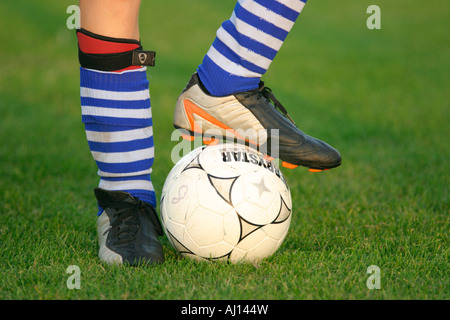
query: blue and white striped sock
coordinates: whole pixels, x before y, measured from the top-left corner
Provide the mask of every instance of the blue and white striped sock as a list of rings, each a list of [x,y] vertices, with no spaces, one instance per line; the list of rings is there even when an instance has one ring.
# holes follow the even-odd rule
[[[107,72],[88,69],[80,67],[80,87],[82,118],[91,152],[97,164],[100,178],[99,187],[108,190],[118,190],[128,192],[141,200],[156,206],[155,192],[150,177],[151,169],[154,159],[154,148],[149,87],[145,68],[120,72]]]
[[[198,69],[200,79],[210,93],[216,96],[222,96],[258,88],[261,77],[267,70],[278,52],[304,6],[307,0],[238,0],[230,19],[224,22],[217,32],[216,38]]]

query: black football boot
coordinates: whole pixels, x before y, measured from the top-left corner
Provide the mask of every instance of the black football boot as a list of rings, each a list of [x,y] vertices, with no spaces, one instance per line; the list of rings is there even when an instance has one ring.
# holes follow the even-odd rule
[[[162,247],[157,236],[163,236],[163,230],[155,210],[152,206],[132,196],[128,193],[120,191],[110,191],[99,188],[94,190],[99,206],[104,210],[97,220],[97,227],[99,246],[99,259],[109,264],[126,264],[134,266],[152,264],[159,264],[164,262],[164,256]]]
[[[183,138],[193,140],[196,135],[202,135],[204,143],[211,143],[211,137],[220,137],[227,140],[233,139],[238,142],[242,142],[254,147],[272,158],[281,158],[283,167],[292,168],[303,166],[309,168],[312,172],[325,170],[337,167],[341,164],[341,154],[327,143],[303,133],[294,123],[284,107],[275,97],[270,89],[261,82],[259,88],[245,92],[236,93],[228,96],[218,97],[210,95],[201,83],[197,73],[194,73],[179,97],[176,105],[174,117],[174,126],[182,131]]]

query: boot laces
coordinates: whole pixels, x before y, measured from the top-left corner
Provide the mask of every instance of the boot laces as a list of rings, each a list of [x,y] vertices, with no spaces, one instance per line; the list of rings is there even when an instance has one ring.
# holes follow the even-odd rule
[[[270,88],[265,86],[263,81],[260,81],[259,86],[258,92],[260,92],[268,101],[272,101],[275,107],[285,116],[295,125],[295,123],[288,113],[284,106],[279,101],[275,96]]]
[[[134,240],[139,229],[140,225],[139,216],[139,212],[143,205],[142,201],[138,200],[135,204],[126,204],[115,207],[116,211],[114,215],[113,214],[114,221],[108,229],[104,234],[108,233],[109,231],[114,230],[117,237],[117,243],[123,244]]]

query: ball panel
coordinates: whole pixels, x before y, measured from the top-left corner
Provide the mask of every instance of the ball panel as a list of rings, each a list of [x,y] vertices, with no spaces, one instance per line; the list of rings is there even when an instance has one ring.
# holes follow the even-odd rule
[[[184,225],[189,218],[198,207],[197,198],[196,181],[187,175],[180,175],[177,179],[173,181],[170,188],[166,192],[164,198],[163,210],[164,214],[164,221],[173,221]]]
[[[200,147],[195,149],[179,160],[171,170],[168,175],[163,186],[162,193],[162,198],[164,195],[166,190],[170,189],[170,184],[178,177],[185,168],[189,166],[202,150],[203,148],[204,147]]]
[[[272,181],[267,173],[258,171],[251,172],[241,175],[237,180],[231,194],[232,202],[238,213],[248,222],[259,225],[264,225],[273,221],[276,217],[278,215],[280,199],[277,191],[271,183],[267,183],[267,181]]]
[[[234,208],[231,205],[227,200],[229,197],[230,191],[235,180],[235,177],[229,178],[217,178],[213,176],[207,175],[207,178],[203,178],[206,182],[197,184],[197,191],[200,196],[197,199],[199,206],[207,210],[224,215]]]
[[[223,240],[223,217],[222,215],[200,207],[198,207],[193,215],[187,220],[186,225],[186,230],[194,240],[199,246],[206,246],[215,244]],[[205,227],[208,227],[207,232],[205,232]]]
[[[278,241],[268,237],[263,229],[258,229],[248,237],[244,238],[235,248],[230,255],[229,259],[234,262],[243,261],[241,260],[250,261],[254,261],[261,260],[268,257],[274,253],[279,247],[281,243]]]
[[[234,249],[234,246],[224,241],[222,241],[209,246],[203,246],[199,248],[198,252],[195,253],[198,255],[206,259],[216,259],[224,257],[229,255],[228,254]]]
[[[223,234],[223,240],[227,242],[229,244],[233,246],[234,246],[239,242],[241,233],[241,227],[239,219],[239,217],[234,209],[231,209],[228,213],[224,215],[224,219],[223,221],[224,225]]]
[[[291,209],[287,206],[286,201],[280,196],[280,200],[278,204],[278,213],[276,218],[272,223],[280,224],[281,223],[285,222],[286,220],[291,218],[291,213],[292,213]],[[290,224],[290,219],[289,222]]]
[[[291,219],[291,215],[289,215],[289,217],[281,223],[272,223],[264,226],[263,229],[267,236],[268,236],[276,240],[280,240],[284,238],[286,235],[288,231],[290,225]]]
[[[166,229],[166,233],[170,242],[177,251],[182,254],[185,253],[193,254],[191,250],[190,250],[182,243],[175,237],[169,232]]]

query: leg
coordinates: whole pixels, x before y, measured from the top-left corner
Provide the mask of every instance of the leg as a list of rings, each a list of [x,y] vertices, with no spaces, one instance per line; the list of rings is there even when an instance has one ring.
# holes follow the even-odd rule
[[[99,235],[100,259],[108,263],[157,263],[163,260],[162,248],[156,236],[162,232],[155,210],[156,203],[155,194],[150,176],[153,162],[154,150],[149,84],[146,75],[146,67],[135,65],[134,57],[137,49],[142,54],[139,38],[139,0],[118,1],[106,0],[80,0],[81,18],[81,29],[77,31],[80,65],[80,85],[82,120],[85,126],[89,147],[98,167],[100,179],[99,187],[95,191],[100,210],[97,227]]]
[[[278,52],[304,6],[306,0],[239,0],[230,19],[224,22],[217,32],[217,36],[197,72],[191,78],[187,86],[178,99],[174,117],[174,127],[187,130],[188,134],[212,132],[221,132],[221,136],[247,142],[270,156],[282,159],[282,165],[288,168],[294,168],[300,165],[307,167],[313,172],[337,167],[342,163],[339,152],[324,142],[305,134],[295,125],[285,109],[260,79],[267,70]],[[238,132],[246,132],[244,136]]]
[[[225,21],[217,32],[217,36],[199,68],[198,73],[202,82],[210,93],[217,96],[222,96],[232,94],[236,92],[242,92],[258,88],[261,77],[267,70],[277,54],[303,8],[307,0],[238,0],[230,19]]]
[[[139,11],[141,0],[121,0],[117,1],[113,0],[80,0],[81,18],[81,27],[94,33],[109,37],[129,39],[140,40],[139,31]]]

